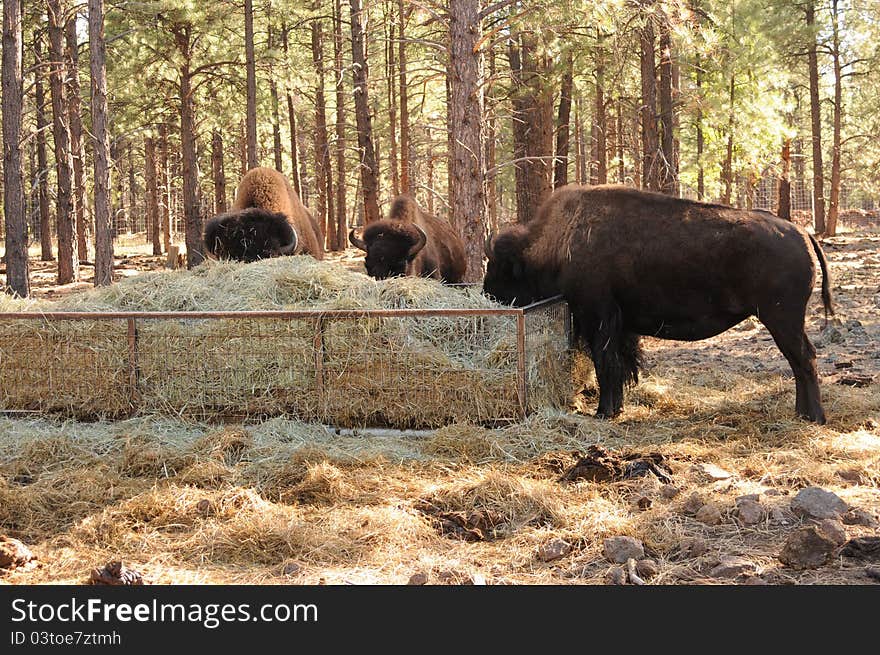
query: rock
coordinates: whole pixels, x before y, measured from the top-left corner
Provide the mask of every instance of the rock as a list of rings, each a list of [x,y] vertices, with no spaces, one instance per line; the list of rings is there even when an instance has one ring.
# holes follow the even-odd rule
[[[763,495],[772,496],[778,496],[787,495],[788,491],[783,491],[776,489],[770,489],[763,491]]]
[[[842,523],[835,519],[824,519],[818,522],[817,527],[824,535],[832,540],[838,546],[843,545],[847,540],[847,535],[844,527]]]
[[[726,555],[721,558],[720,563],[710,570],[709,575],[715,578],[735,578],[744,573],[754,573],[757,568],[753,561],[737,556]]]
[[[722,522],[722,512],[718,506],[710,503],[703,506],[695,515],[696,520],[708,525],[716,525]]]
[[[282,574],[287,576],[291,576],[299,574],[302,570],[302,566],[296,562],[288,562],[283,566],[282,570]]]
[[[815,519],[838,518],[848,511],[849,507],[842,499],[832,492],[827,491],[819,487],[807,487],[798,492],[791,502],[791,508],[796,514]]]
[[[627,581],[627,573],[623,566],[614,566],[607,571],[605,577],[607,585],[625,585]]]
[[[676,559],[688,559],[700,557],[708,551],[709,546],[707,541],[698,537],[690,537],[682,540],[679,545],[676,555]]]
[[[799,529],[791,534],[786,541],[778,557],[782,563],[794,569],[808,569],[817,568],[828,562],[832,557],[837,545],[833,540],[814,526]]]
[[[681,510],[686,514],[694,515],[706,504],[702,496],[698,492],[693,492],[686,500]]]
[[[567,542],[559,538],[554,538],[539,547],[537,553],[537,558],[544,562],[549,562],[557,560],[567,555],[571,552],[571,545]]]
[[[636,571],[641,578],[649,579],[655,577],[659,572],[659,568],[655,560],[651,559],[641,559],[636,564]]]
[[[742,502],[749,501],[756,502],[760,502],[760,498],[761,494],[746,494],[748,495],[743,495],[736,498],[735,501],[737,505]]]
[[[818,338],[814,340],[815,345],[820,348],[833,344],[839,344],[844,343],[845,339],[843,332],[833,325],[830,324],[822,330]]]
[[[207,499],[203,499],[198,502],[197,507],[197,511],[200,515],[204,516],[208,516],[213,514],[213,509],[211,501]]]
[[[736,514],[740,521],[745,525],[754,525],[759,523],[764,519],[765,513],[763,506],[755,500],[747,499],[741,501],[737,501]]]
[[[841,550],[841,554],[850,557],[862,559],[880,560],[880,536],[866,536],[852,539],[847,542]]]
[[[653,502],[650,497],[645,496],[641,496],[637,501],[637,506],[641,511],[645,511],[651,508]]]
[[[880,566],[876,565],[869,565],[865,568],[865,572],[868,577],[878,580],[880,580]]]
[[[28,547],[20,541],[10,537],[0,536],[0,569],[13,569],[20,566],[24,566],[36,558]]]
[[[710,464],[703,464],[700,468],[701,471],[712,480],[716,481],[730,479],[733,475],[733,474],[713,464],[709,463]]]
[[[428,575],[423,572],[418,572],[411,575],[406,585],[419,586],[427,584],[428,580]]]
[[[783,525],[787,525],[793,520],[793,514],[782,507],[777,506],[770,509],[770,517],[773,522]]]
[[[665,484],[660,489],[660,493],[663,498],[667,499],[671,499],[678,495],[682,491],[679,487],[669,484]]]
[[[445,570],[437,573],[437,578],[441,583],[451,585],[473,585],[474,583],[472,577],[465,572],[450,570]]]
[[[626,536],[613,536],[605,539],[603,543],[605,557],[612,562],[619,564],[625,564],[628,558],[633,558],[637,560],[644,558],[644,548],[642,542],[632,537]]]
[[[837,469],[836,475],[842,479],[855,484],[864,484],[866,480],[861,470],[854,468]]]
[[[756,575],[750,575],[741,583],[744,585],[768,585],[768,583],[765,579],[760,576]]]
[[[878,521],[872,514],[861,508],[852,508],[841,517],[843,523],[847,525],[859,525],[874,528],[878,527]]]

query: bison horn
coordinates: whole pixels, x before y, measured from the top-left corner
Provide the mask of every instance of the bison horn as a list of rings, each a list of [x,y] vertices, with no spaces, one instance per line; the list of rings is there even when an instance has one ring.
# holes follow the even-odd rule
[[[287,245],[279,247],[279,252],[283,255],[290,255],[294,253],[298,244],[298,236],[295,229],[292,229],[292,241]]]
[[[408,258],[412,259],[424,248],[427,242],[428,237],[425,231],[417,224],[413,223],[413,227],[419,232],[420,236],[419,241],[414,244],[410,249],[408,253]]]
[[[493,255],[494,243],[494,232],[490,232],[488,237],[484,243],[484,250],[487,258],[491,259]]]
[[[365,252],[367,251],[367,247],[363,240],[357,237],[356,234],[355,229],[351,229],[348,236],[350,243],[359,249]]]

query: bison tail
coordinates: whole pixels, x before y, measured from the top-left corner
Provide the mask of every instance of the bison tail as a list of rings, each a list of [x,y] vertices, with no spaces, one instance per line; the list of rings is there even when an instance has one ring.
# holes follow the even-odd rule
[[[814,236],[807,234],[810,240],[819,262],[823,277],[822,284],[822,297],[825,314],[825,320],[827,324],[829,314],[834,317],[835,313],[830,287],[831,281],[826,257],[821,246]]]

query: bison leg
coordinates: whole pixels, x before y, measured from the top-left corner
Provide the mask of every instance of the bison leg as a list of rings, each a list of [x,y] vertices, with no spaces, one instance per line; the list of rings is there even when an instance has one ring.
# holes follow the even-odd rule
[[[821,402],[816,361],[816,351],[806,334],[802,318],[798,320],[784,318],[776,320],[765,320],[764,322],[780,350],[791,366],[796,382],[796,411],[797,415],[821,425],[826,423],[825,414]]]
[[[596,316],[580,315],[577,321],[581,339],[588,344],[599,384],[600,396],[596,416],[600,418],[611,418],[621,413],[623,405],[623,390],[625,382],[637,380],[638,352],[638,336],[623,332],[620,308],[615,304]]]

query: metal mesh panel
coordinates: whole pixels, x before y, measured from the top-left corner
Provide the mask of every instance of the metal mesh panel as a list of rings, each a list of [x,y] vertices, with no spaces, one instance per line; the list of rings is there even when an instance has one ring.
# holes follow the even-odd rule
[[[43,318],[18,314],[0,315],[0,410],[55,412],[80,418],[115,417],[146,413],[197,419],[249,419],[282,414],[344,426],[383,425],[401,428],[434,427],[457,421],[491,423],[515,420],[529,410],[546,405],[565,406],[569,379],[567,305],[555,300],[524,309],[333,312],[264,312],[177,314],[172,313],[54,314]]]

